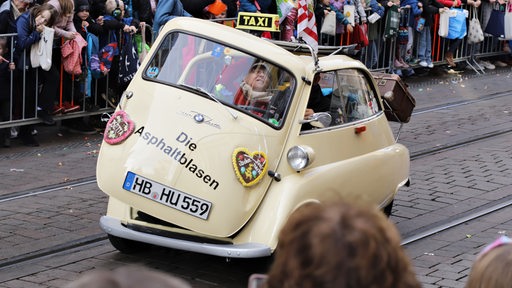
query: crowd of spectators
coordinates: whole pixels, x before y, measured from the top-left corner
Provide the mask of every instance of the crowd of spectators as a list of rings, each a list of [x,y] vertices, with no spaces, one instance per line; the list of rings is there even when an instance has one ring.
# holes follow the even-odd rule
[[[173,17],[194,17],[206,19],[235,19],[239,12],[282,14],[281,9],[287,5],[293,6],[282,18],[280,32],[268,33],[252,32],[258,36],[290,41],[297,39],[297,0],[291,0],[50,0],[0,0],[0,35],[5,34],[0,41],[0,81],[6,86],[15,89],[0,89],[0,121],[38,117],[47,125],[55,125],[54,115],[79,111],[94,111],[101,107],[116,107],[120,96],[129,83],[130,75],[126,75],[126,69],[136,71],[137,67],[120,67],[123,47],[127,34],[136,42],[143,30],[149,47],[163,25]],[[492,0],[368,0],[319,0],[310,2],[316,21],[319,45],[334,45],[357,44],[362,52],[358,57],[370,69],[389,67],[389,72],[405,76],[414,74],[414,68],[434,69],[432,42],[436,36],[435,16],[454,7],[475,7],[472,11],[480,16],[483,31],[489,21],[491,9],[502,2]],[[39,41],[43,26],[54,28],[52,63],[49,69],[35,68],[30,65],[30,47]],[[462,39],[443,39],[441,58],[437,57],[437,62],[444,61],[449,72],[460,68],[455,58],[462,45]],[[81,47],[81,73],[64,69],[70,57],[62,52],[69,42],[80,44],[91,41],[87,48]],[[72,132],[91,134],[102,128],[100,123],[94,128],[88,117],[65,120],[61,123]],[[471,45],[471,51],[478,51],[489,46],[510,51],[508,41],[501,41],[495,36],[486,33],[485,41]],[[19,127],[17,134],[25,145],[38,147],[33,124]],[[393,37],[388,37],[388,28],[385,24],[389,11],[398,11],[400,15],[400,28]],[[336,13],[336,30],[332,35],[322,35],[323,18],[331,12]],[[512,63],[507,56],[492,63],[478,58],[475,64],[482,69],[493,69],[497,66],[506,66]],[[0,146],[9,147],[14,129],[0,129]],[[98,52],[91,51],[91,43],[97,43]],[[361,41],[359,31],[366,35],[367,41]],[[397,47],[392,51],[383,47]],[[392,63],[384,67],[378,63]]]

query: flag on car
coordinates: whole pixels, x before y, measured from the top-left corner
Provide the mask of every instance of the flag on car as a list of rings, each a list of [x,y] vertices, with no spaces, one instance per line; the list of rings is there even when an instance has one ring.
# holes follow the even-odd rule
[[[298,14],[297,27],[298,37],[301,38],[314,49],[316,53],[318,50],[318,38],[315,18],[312,1],[308,0],[299,0],[298,5]]]
[[[282,22],[294,7],[295,6],[293,1],[291,0],[277,0],[276,3],[277,3],[277,7],[279,18],[279,23],[283,23]]]

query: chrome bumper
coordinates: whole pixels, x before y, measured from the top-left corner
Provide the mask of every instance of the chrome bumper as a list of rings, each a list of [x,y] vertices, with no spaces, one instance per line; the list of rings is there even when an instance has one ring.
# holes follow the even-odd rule
[[[108,234],[122,238],[151,244],[164,247],[206,254],[223,257],[234,258],[253,258],[271,256],[271,250],[268,246],[258,243],[228,244],[212,244],[195,242],[170,238],[134,231],[123,226],[118,219],[108,216],[102,216],[100,219],[100,226]]]

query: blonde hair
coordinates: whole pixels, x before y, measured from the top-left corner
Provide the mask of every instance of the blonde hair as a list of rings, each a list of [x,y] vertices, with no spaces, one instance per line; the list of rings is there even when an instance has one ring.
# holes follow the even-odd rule
[[[477,259],[473,264],[465,288],[472,288],[489,287],[496,288],[507,288],[511,287],[512,279],[512,269],[510,268],[512,265],[512,244],[504,244],[504,245],[493,248]]]
[[[140,266],[127,266],[113,270],[115,271],[100,270],[89,272],[77,280],[64,287],[69,288],[138,288],[142,287],[149,288],[191,288],[191,286],[183,280],[156,270],[154,270]]]

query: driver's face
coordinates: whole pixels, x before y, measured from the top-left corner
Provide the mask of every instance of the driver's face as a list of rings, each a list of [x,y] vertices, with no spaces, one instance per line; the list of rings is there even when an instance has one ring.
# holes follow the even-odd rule
[[[270,81],[269,75],[267,72],[266,68],[263,66],[258,66],[250,70],[246,77],[245,82],[251,86],[254,91],[263,92],[269,87]]]

